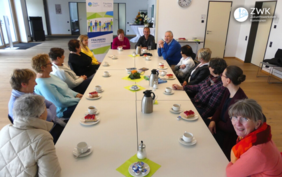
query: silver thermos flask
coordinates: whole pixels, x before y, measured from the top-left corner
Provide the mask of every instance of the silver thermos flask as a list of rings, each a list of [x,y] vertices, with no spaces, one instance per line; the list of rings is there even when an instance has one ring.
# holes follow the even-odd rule
[[[140,56],[141,52],[141,46],[137,46],[136,49],[136,54],[138,55],[139,54]]]
[[[146,114],[154,112],[153,111],[153,105],[155,97],[155,95],[151,90],[147,90],[143,92],[144,94],[144,95],[141,102],[141,112]],[[153,93],[153,98],[152,96]]]
[[[155,82],[158,82],[158,77],[159,73],[156,69],[152,69],[154,70],[151,70],[151,74],[149,78],[149,83],[150,87],[153,87]]]

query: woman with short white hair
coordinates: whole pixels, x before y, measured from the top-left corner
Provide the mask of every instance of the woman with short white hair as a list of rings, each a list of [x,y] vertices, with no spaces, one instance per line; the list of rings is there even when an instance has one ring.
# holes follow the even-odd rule
[[[56,177],[60,176],[61,169],[59,164],[54,145],[52,136],[49,132],[53,125],[53,123],[46,121],[47,117],[47,112],[45,104],[45,100],[42,96],[31,94],[24,94],[17,99],[14,104],[13,114],[14,116],[14,124],[6,125],[0,132],[0,176],[20,176],[27,177],[32,176],[47,177],[51,176]]]
[[[231,161],[228,165],[226,169],[227,176],[230,177],[252,176],[253,177],[282,177],[282,158],[278,149],[272,140],[271,127],[266,123],[263,115],[261,106],[254,100],[250,99],[244,99],[246,100],[241,100],[232,105],[229,110],[228,113],[237,135],[238,135],[237,143],[233,147],[231,151]]]

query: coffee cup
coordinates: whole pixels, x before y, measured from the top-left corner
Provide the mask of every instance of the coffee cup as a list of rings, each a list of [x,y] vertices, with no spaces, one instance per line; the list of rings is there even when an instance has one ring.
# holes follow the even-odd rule
[[[123,49],[122,45],[121,47],[120,45],[118,48],[119,51],[122,51]]]
[[[104,71],[104,75],[103,73],[104,76],[109,76],[109,72],[108,71]]]
[[[172,109],[175,111],[179,111],[181,106],[180,104],[173,104]]]
[[[186,142],[192,142],[193,138],[193,134],[188,132],[185,132],[182,137],[182,139]]]
[[[142,49],[142,53],[145,53],[147,50],[146,49]]]
[[[145,58],[146,60],[150,60],[150,56],[146,56]]]
[[[110,65],[106,62],[104,62],[104,65],[106,66]]]
[[[116,59],[118,58],[114,55],[113,54],[112,59]]]
[[[96,85],[98,86],[95,86],[95,90],[98,92],[101,92],[102,90],[102,89],[100,85]]]
[[[77,150],[79,154],[80,152],[80,154],[84,153],[88,150],[88,146],[86,142],[81,142],[77,144]]]
[[[172,88],[170,87],[166,87],[165,92],[167,93],[171,93],[172,92]]]
[[[165,76],[166,74],[165,70],[164,72],[163,70],[160,74],[162,75],[160,76]]]
[[[96,114],[97,110],[95,106],[89,106],[88,109],[88,113],[92,115],[95,114]]]

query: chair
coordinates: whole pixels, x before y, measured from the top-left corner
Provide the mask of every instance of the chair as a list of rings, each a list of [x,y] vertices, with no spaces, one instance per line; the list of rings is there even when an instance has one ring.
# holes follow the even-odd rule
[[[157,49],[157,43],[155,43],[154,49]]]
[[[8,113],[8,117],[11,123],[13,124],[13,120],[9,115]]]
[[[111,44],[110,48],[112,49],[112,41]]]
[[[274,71],[278,71],[282,72],[282,49],[278,49],[276,53],[274,58],[270,59],[266,59],[261,62],[260,62],[256,77],[268,77],[268,83],[277,83],[281,84],[282,82],[272,82],[271,79],[272,74],[273,76]],[[269,74],[265,76],[266,75],[259,75],[259,72],[261,72],[263,68],[264,65],[269,70]]]

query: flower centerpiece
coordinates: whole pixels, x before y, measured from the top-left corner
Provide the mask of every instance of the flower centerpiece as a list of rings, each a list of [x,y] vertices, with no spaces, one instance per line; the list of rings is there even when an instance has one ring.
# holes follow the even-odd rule
[[[139,11],[138,14],[135,19],[135,24],[143,25],[144,24],[148,24],[148,20],[149,20],[146,13],[142,12],[140,13]]]
[[[139,79],[140,77],[140,73],[137,72],[137,70],[132,70],[130,75],[128,77],[131,79]]]

